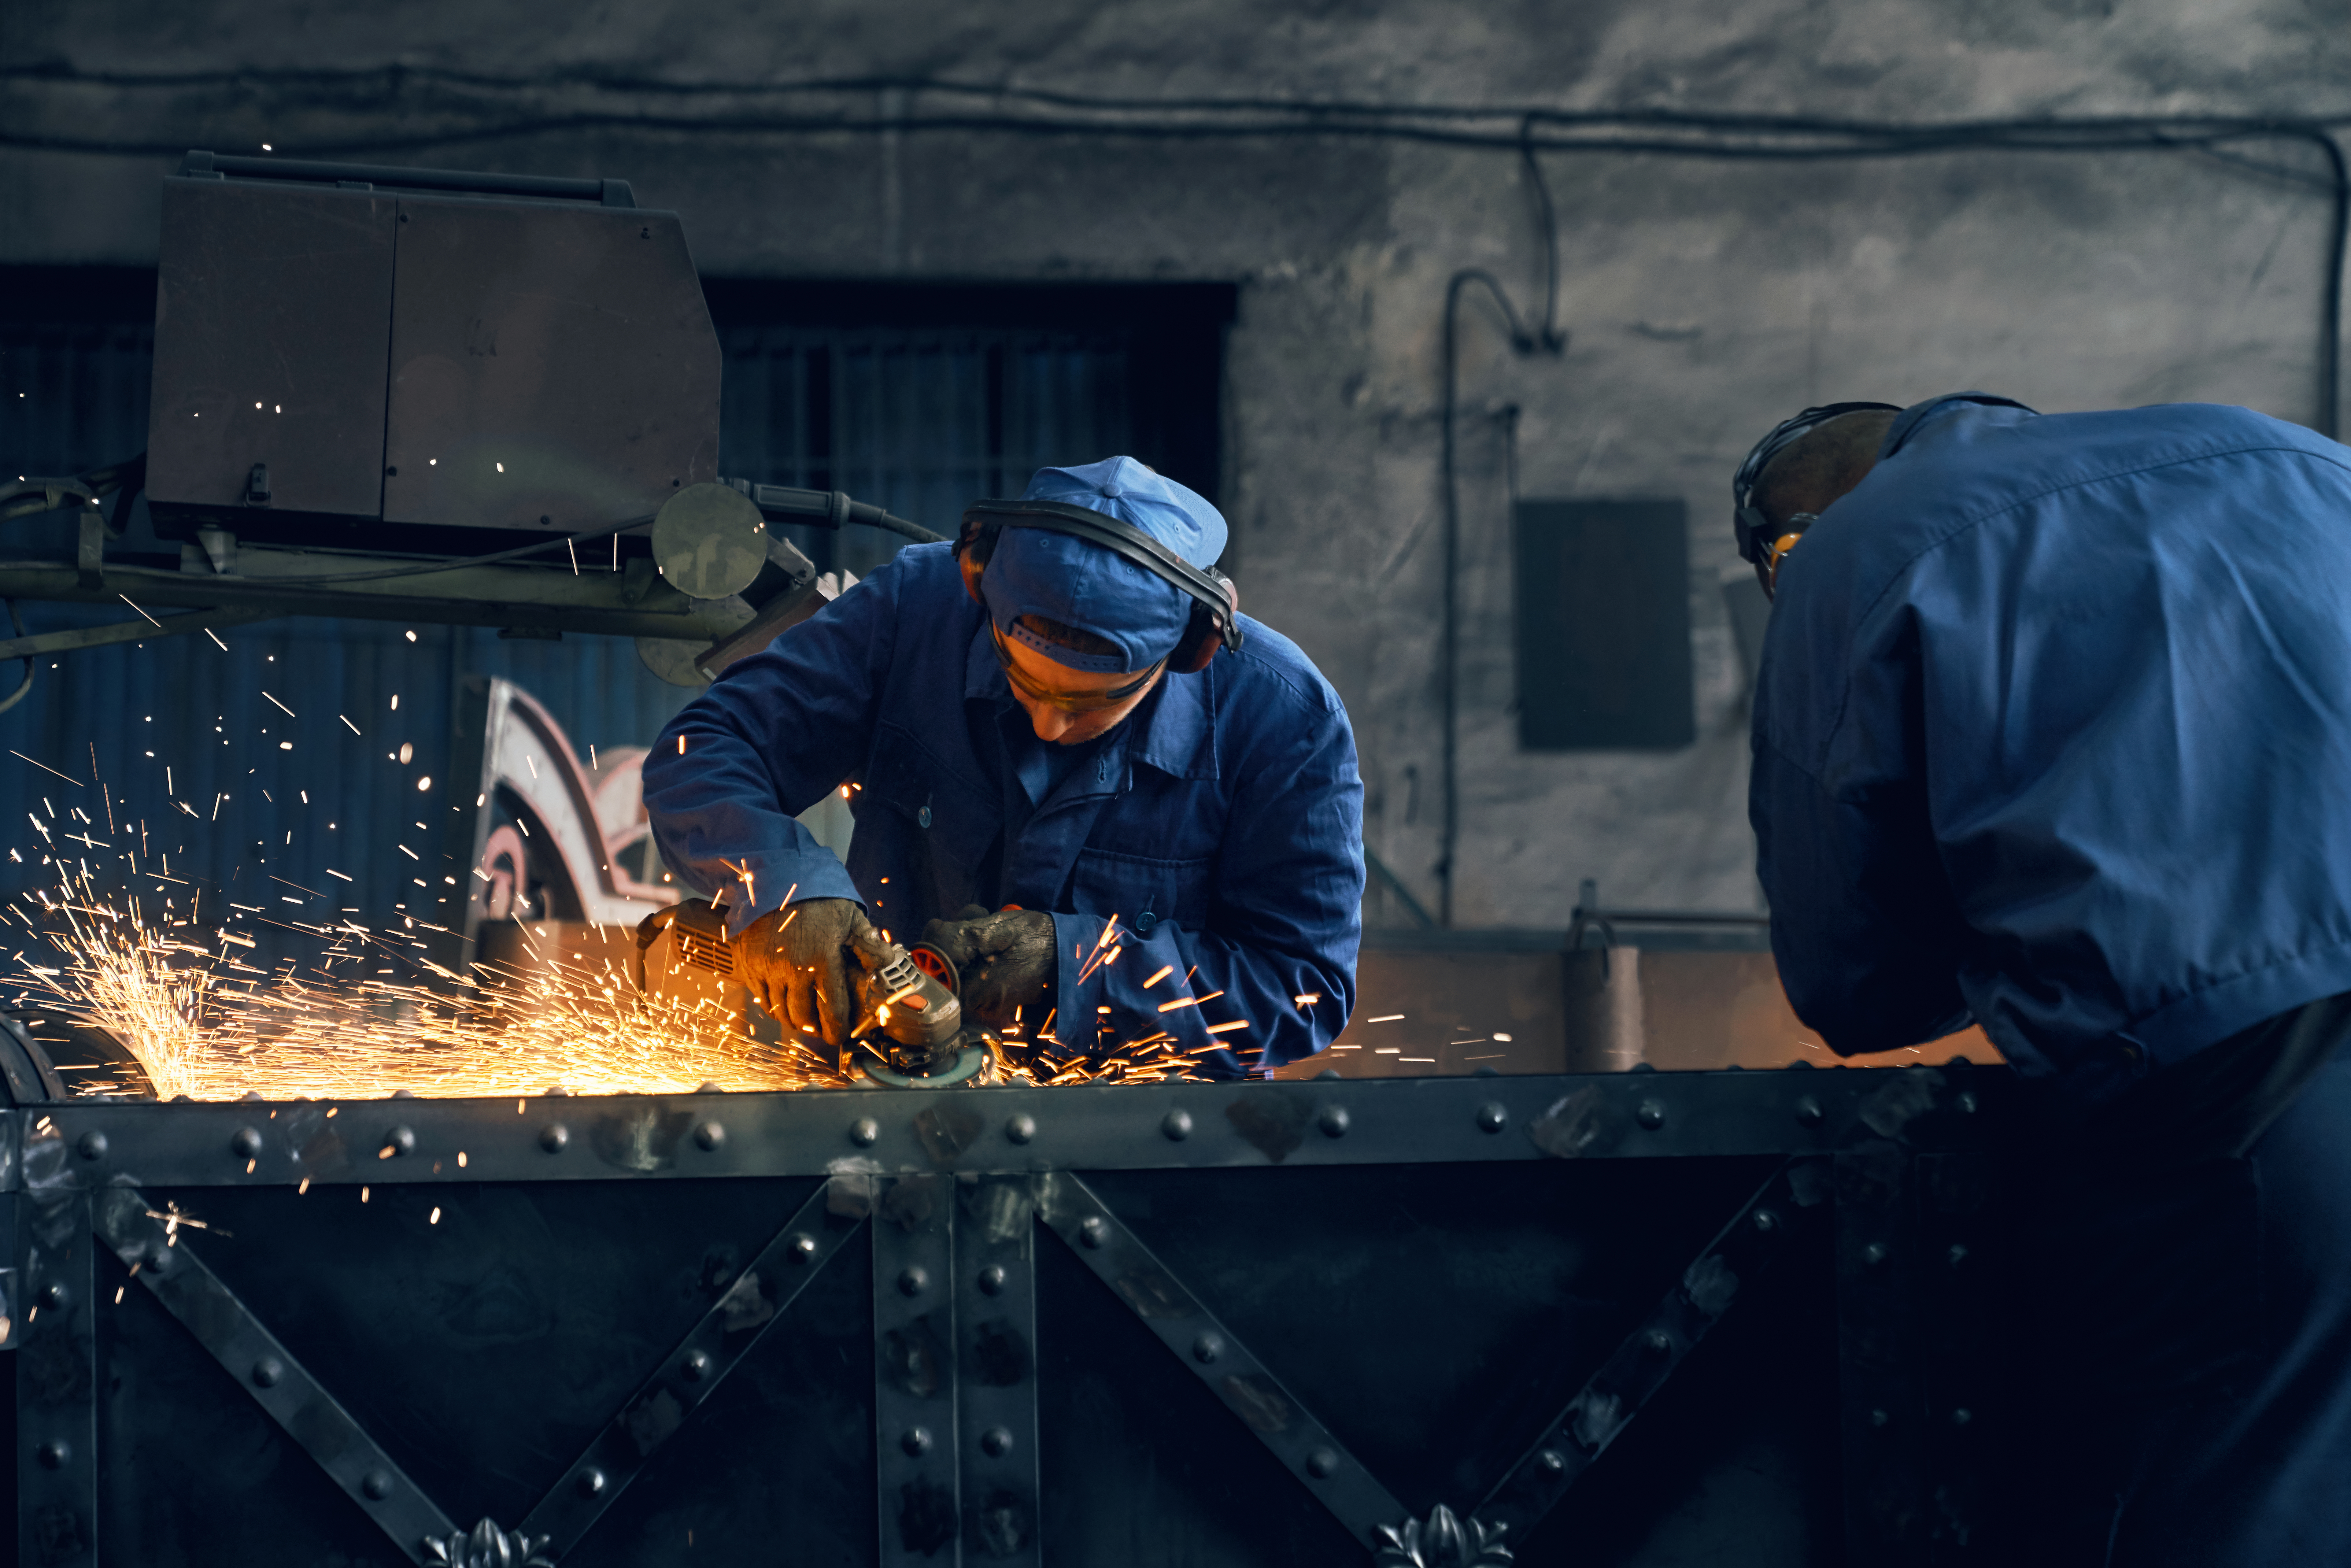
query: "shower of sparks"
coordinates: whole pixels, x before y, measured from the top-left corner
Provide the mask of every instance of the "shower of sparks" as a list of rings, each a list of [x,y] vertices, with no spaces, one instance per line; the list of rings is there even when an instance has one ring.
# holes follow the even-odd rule
[[[542,953],[528,969],[481,966],[464,977],[408,950],[413,934],[371,928],[346,916],[332,925],[265,919],[319,939],[322,958],[306,974],[287,966],[273,974],[243,961],[255,939],[224,926],[207,948],[192,921],[144,919],[137,896],[103,894],[85,874],[68,874],[54,894],[27,894],[17,918],[43,931],[61,962],[44,966],[20,956],[31,990],[64,1015],[107,1030],[137,1060],[149,1083],[95,1071],[74,1085],[79,1094],[137,1094],[149,1085],[160,1099],[233,1100],[253,1092],[268,1100],[381,1098],[404,1090],[423,1098],[532,1096],[558,1088],[572,1093],[753,1092],[844,1086],[849,1081],[809,1041],[757,1040],[716,999],[645,996],[612,960],[569,962]],[[1199,1076],[1190,1051],[1164,1030],[1132,1040],[1067,1047],[1052,1035],[1049,1026],[1025,1043],[1016,1023],[990,1066],[992,1080],[1052,1085],[1095,1082],[1163,1082]],[[362,958],[402,966],[415,976],[349,980],[331,973],[335,962]],[[1209,1029],[1212,1037],[1249,1027],[1238,1020]]]

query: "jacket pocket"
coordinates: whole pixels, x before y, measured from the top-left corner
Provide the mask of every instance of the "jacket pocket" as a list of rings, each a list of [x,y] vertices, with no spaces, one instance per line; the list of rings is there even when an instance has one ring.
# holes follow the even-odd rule
[[[1104,916],[1118,915],[1123,923],[1145,936],[1160,924],[1173,922],[1193,932],[1205,929],[1212,900],[1213,858],[1167,860],[1090,849],[1081,852],[1071,883],[1076,912]]]
[[[1000,828],[1000,804],[945,768],[910,733],[885,725],[877,727],[859,805],[868,811],[879,806],[903,818],[913,837],[934,858],[970,872],[980,864]]]

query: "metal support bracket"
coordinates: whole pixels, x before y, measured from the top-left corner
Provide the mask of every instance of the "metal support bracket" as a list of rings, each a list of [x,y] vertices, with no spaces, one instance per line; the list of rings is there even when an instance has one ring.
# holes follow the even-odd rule
[[[957,1444],[967,1552],[983,1561],[1041,1568],[1040,1453],[1036,1343],[1035,1209],[1027,1181],[1015,1176],[956,1182],[954,1307],[956,1327]]]
[[[1266,1446],[1368,1551],[1382,1542],[1379,1528],[1405,1519],[1406,1511],[1207,1309],[1197,1301],[1080,1178],[1064,1171],[1034,1177],[1040,1218]]]
[[[885,1182],[878,1191],[872,1224],[873,1335],[880,1551],[882,1568],[951,1565],[961,1562],[962,1511],[955,1310],[955,1178],[921,1173]]]
[[[1589,1469],[1733,1304],[1738,1295],[1784,1246],[1792,1229],[1828,1196],[1828,1176],[1816,1159],[1789,1161],[1750,1197],[1683,1272],[1677,1282],[1573,1396],[1540,1439],[1493,1489],[1469,1519],[1473,1532],[1490,1531],[1499,1541],[1506,1531],[1521,1540]]]
[[[97,1194],[94,1228],[142,1284],[239,1382],[280,1427],[316,1461],[412,1562],[428,1563],[426,1542],[457,1533],[456,1527],[197,1256],[153,1216],[139,1188],[117,1186]]]
[[[98,1561],[97,1437],[93,1244],[89,1196],[51,1191],[24,1197],[25,1249],[20,1275],[26,1289],[26,1320],[17,1367],[18,1561],[31,1568],[95,1568]]]
[[[779,1318],[819,1270],[863,1221],[852,1207],[841,1203],[830,1181],[806,1200],[580,1457],[522,1523],[517,1533],[535,1541],[546,1537],[546,1550],[558,1558],[571,1549],[648,1463],[654,1452],[682,1427]]]

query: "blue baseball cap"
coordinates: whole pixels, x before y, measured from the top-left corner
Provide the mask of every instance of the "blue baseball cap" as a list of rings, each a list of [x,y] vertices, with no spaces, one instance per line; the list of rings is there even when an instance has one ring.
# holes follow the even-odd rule
[[[1186,627],[1196,600],[1171,583],[1105,549],[1068,535],[1031,528],[1005,528],[982,576],[982,591],[993,622],[1004,637],[1033,649],[1066,666],[1093,674],[1144,671],[1172,653]],[[1225,518],[1207,499],[1127,455],[1082,465],[1039,469],[1019,498],[1083,507],[1129,523],[1196,567],[1212,565],[1224,549],[1229,533]],[[1015,624],[1019,615],[1039,615],[1104,639],[1119,647],[1117,655],[1091,653],[1050,643]]]

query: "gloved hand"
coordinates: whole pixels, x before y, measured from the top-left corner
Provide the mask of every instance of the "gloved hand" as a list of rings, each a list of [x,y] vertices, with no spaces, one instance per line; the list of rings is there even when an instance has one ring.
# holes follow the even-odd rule
[[[732,940],[737,977],[769,1013],[792,1030],[813,1036],[837,1050],[846,1045],[858,1015],[852,985],[859,969],[870,970],[884,960],[889,948],[857,901],[834,898],[805,899],[759,918]]]
[[[1039,1003],[1058,973],[1055,923],[1049,913],[1012,909],[992,914],[975,904],[965,908],[956,921],[934,920],[925,925],[921,940],[943,952],[956,966],[960,985],[959,998],[966,1017],[993,1030],[1010,1024],[1016,1009]],[[1027,1019],[1031,1033],[1042,1017]]]

